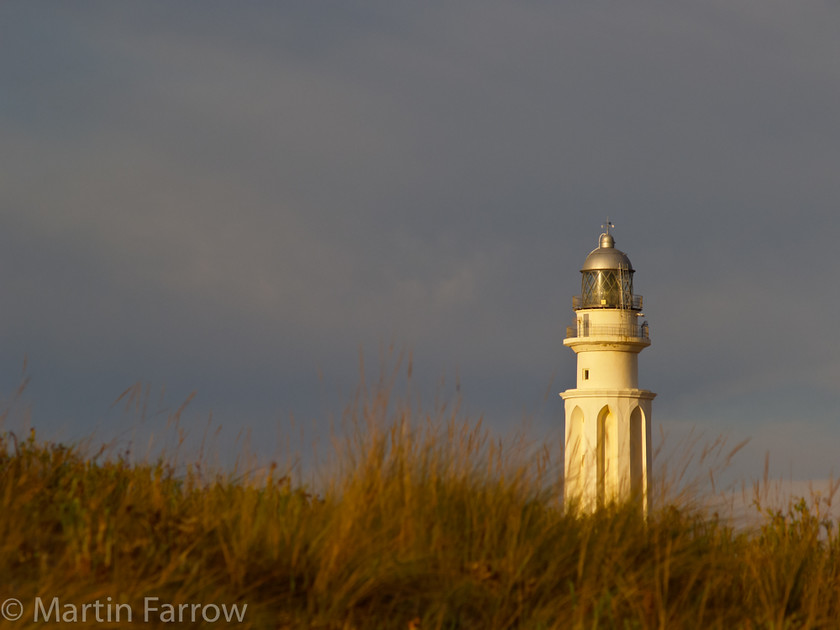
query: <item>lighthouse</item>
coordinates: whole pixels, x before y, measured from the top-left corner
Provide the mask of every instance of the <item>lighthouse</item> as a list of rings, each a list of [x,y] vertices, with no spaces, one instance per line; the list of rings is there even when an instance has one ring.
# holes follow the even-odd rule
[[[614,501],[637,501],[645,513],[649,510],[652,461],[651,442],[651,403],[656,394],[638,387],[638,355],[650,342],[648,325],[642,312],[642,296],[634,294],[633,283],[634,270],[627,255],[615,247],[615,240],[609,229],[614,227],[608,220],[599,238],[598,247],[588,254],[581,270],[581,295],[573,297],[574,323],[567,328],[564,344],[573,350],[577,358],[576,387],[560,393],[565,403],[564,495],[566,503],[587,512]]]

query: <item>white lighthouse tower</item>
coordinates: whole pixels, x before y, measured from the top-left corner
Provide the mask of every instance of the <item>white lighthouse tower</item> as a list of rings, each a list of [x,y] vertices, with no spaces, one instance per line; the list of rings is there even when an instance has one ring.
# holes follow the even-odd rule
[[[642,297],[633,293],[633,268],[627,255],[614,247],[615,241],[610,232],[613,225],[608,221],[599,240],[599,246],[588,255],[581,270],[582,276],[581,295],[573,298],[575,321],[568,329],[564,343],[577,354],[577,385],[559,394],[565,400],[565,466],[564,491],[566,504],[575,504],[586,512],[612,501],[638,500],[646,513],[650,505],[650,472],[652,468],[651,435],[651,403],[656,394],[638,387],[638,354],[650,344],[647,321],[643,321]]]

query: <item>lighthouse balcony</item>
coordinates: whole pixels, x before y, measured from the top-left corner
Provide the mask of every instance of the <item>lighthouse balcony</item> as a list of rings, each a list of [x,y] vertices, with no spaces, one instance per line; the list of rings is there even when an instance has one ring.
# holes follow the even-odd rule
[[[594,337],[616,337],[635,340],[649,340],[649,327],[647,323],[643,323],[639,325],[610,325],[584,324],[568,326],[566,330],[566,339]]]
[[[573,296],[573,310],[597,308],[624,309],[638,311],[643,310],[643,297],[640,295],[634,295],[626,293],[616,292],[617,293],[597,294],[590,293],[580,296]]]

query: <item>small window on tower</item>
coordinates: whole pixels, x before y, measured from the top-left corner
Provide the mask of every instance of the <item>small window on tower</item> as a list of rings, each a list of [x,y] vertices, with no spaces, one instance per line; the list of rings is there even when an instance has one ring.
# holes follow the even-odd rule
[[[589,380],[589,369],[584,369],[583,372],[583,380]]]

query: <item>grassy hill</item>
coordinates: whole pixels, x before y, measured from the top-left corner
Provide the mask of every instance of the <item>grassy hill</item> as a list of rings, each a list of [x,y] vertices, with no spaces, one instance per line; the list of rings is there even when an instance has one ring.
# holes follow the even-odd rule
[[[181,626],[225,627],[224,614],[237,604],[244,628],[722,628],[840,628],[840,550],[835,523],[821,515],[825,502],[798,500],[782,511],[761,511],[761,521],[751,529],[736,529],[689,497],[669,500],[660,497],[646,522],[632,505],[611,505],[590,516],[563,511],[558,492],[558,467],[548,451],[506,450],[477,424],[460,419],[456,409],[425,416],[389,398],[387,386],[361,396],[348,408],[346,434],[336,442],[335,458],[318,493],[296,485],[275,465],[246,476],[207,472],[198,461],[177,470],[165,461],[133,465],[121,457],[89,456],[80,449],[2,433],[0,440],[0,599],[19,599],[22,617],[1,627],[22,628],[67,624],[76,627],[125,627],[130,610],[132,624],[148,621],[147,627],[174,627],[164,613],[181,614]]]

